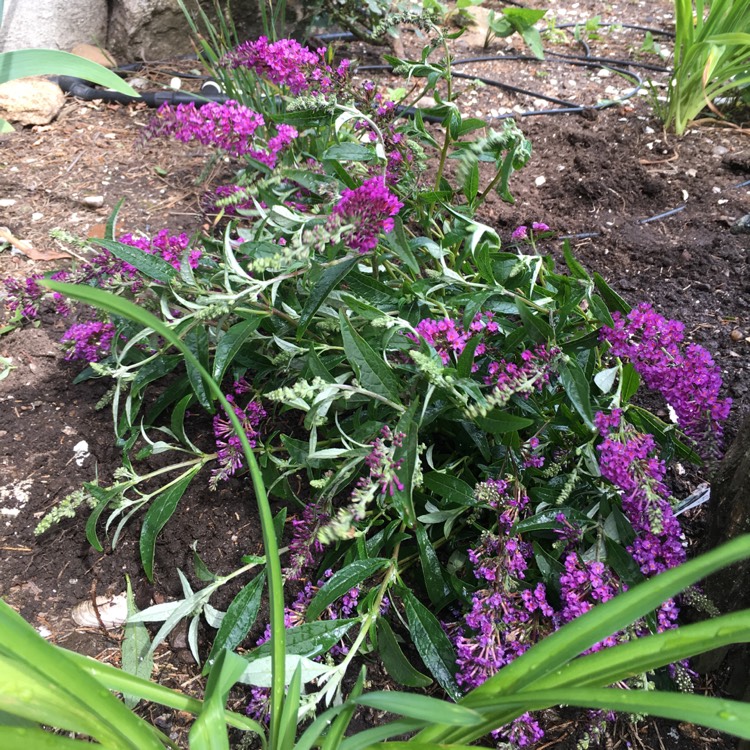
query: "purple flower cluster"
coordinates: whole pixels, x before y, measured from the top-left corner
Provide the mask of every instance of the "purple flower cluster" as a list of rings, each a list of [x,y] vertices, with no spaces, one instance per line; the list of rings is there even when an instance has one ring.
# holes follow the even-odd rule
[[[683,323],[667,319],[655,312],[650,304],[642,303],[628,313],[626,319],[617,312],[613,313],[614,326],[602,328],[600,337],[610,344],[612,354],[629,360],[649,388],[659,391],[674,410],[680,427],[701,448],[706,441],[712,446],[719,446],[723,431],[722,424],[728,416],[732,399],[720,399],[719,394],[722,384],[720,369],[706,350],[697,344],[689,344],[683,348],[684,328]]]
[[[529,235],[529,228],[525,225],[520,225],[512,232],[511,237],[513,241],[522,241],[528,239]],[[550,228],[547,224],[539,222],[533,222],[531,228],[533,232],[545,232],[550,230]]]
[[[72,325],[63,335],[60,343],[68,346],[64,359],[69,360],[79,360],[87,362],[97,362],[109,355],[115,332],[114,324],[97,321],[89,321],[89,322]]]
[[[437,319],[423,319],[416,325],[415,330],[439,355],[444,365],[448,366],[460,356],[470,339],[485,332],[489,334],[495,334],[500,330],[492,312],[477,313],[466,330],[462,325],[460,321],[449,318]],[[487,351],[485,342],[480,342],[473,353],[475,357],[481,356]],[[412,334],[407,334],[411,340],[418,342],[418,338]]]
[[[213,431],[216,444],[218,465],[213,471],[209,482],[211,489],[216,489],[219,481],[226,480],[244,465],[244,455],[240,439],[236,434],[229,418],[221,413],[217,413],[213,419]],[[259,424],[266,416],[266,412],[257,401],[251,400],[243,408],[237,404],[237,398],[251,389],[243,379],[234,384],[233,393],[225,395],[227,399],[233,406],[235,414],[239,420],[251,446],[255,447],[259,438]]]
[[[551,630],[553,610],[547,601],[546,588],[542,582],[531,588],[522,584],[527,567],[526,559],[531,555],[530,545],[513,537],[485,534],[479,547],[468,552],[477,578],[485,586],[473,594],[470,608],[454,638],[457,654],[457,683],[467,691],[478,686],[504,666],[522,654],[540,638]],[[497,733],[522,747],[541,739],[542,733],[537,721],[527,714]]]
[[[194,103],[180,104],[175,107],[165,104],[161,106],[144,131],[144,139],[169,136],[183,142],[197,141],[203,145],[216,147],[235,157],[248,156],[272,169],[276,165],[278,154],[296,138],[298,133],[294,127],[284,124],[278,126],[276,135],[269,139],[266,147],[256,141],[256,132],[266,124],[262,115],[232,99],[224,103],[210,102],[198,108]]]
[[[286,579],[299,580],[304,577],[306,569],[310,568],[315,562],[315,554],[321,554],[324,550],[324,546],[318,539],[318,530],[330,521],[330,514],[317,503],[309,503],[305,508],[300,518],[292,518],[291,523],[293,530],[289,548],[290,557],[289,564],[285,570]]]
[[[531,350],[525,350],[520,353],[521,364],[506,360],[491,361],[488,365],[484,383],[492,387],[498,394],[506,393],[509,397],[515,393],[527,394],[535,390],[540,390],[549,382],[552,362],[560,352],[556,347],[548,348],[544,345],[540,345]]]
[[[620,490],[623,510],[637,535],[629,550],[645,575],[653,575],[678,565],[685,560],[685,554],[682,531],[669,502],[669,492],[664,482],[666,471],[665,463],[656,457],[656,445],[652,435],[640,433],[621,419],[621,410],[614,410],[608,415],[600,412],[595,415],[595,423],[604,439],[598,447],[601,476],[613,484]]]
[[[347,246],[361,253],[372,251],[377,245],[380,233],[393,231],[394,217],[404,205],[387,188],[383,177],[374,177],[367,180],[357,189],[344,189],[338,203],[334,206],[330,222],[332,226],[353,225],[344,238]]]
[[[396,449],[401,447],[406,436],[401,432],[394,432],[385,424],[381,430],[381,435],[371,443],[372,449],[365,459],[365,463],[369,470],[369,477],[365,480],[368,484],[374,482],[378,487],[380,494],[393,496],[395,492],[403,490],[404,486],[396,473],[401,467],[403,460],[394,460],[394,453]]]
[[[264,35],[256,40],[244,42],[223,58],[222,64],[231,69],[242,67],[252,70],[259,76],[278,86],[287,88],[294,96],[302,93],[313,94],[326,94],[345,81],[350,65],[350,60],[343,60],[335,70],[325,63],[325,48],[314,51],[299,44],[296,40],[285,38],[271,43]]]
[[[63,296],[56,292],[50,292],[38,284],[39,279],[44,278],[43,274],[35,274],[23,280],[8,277],[3,280],[5,308],[12,314],[20,311],[21,316],[29,320],[38,318],[42,302],[46,299],[52,300],[56,314],[62,317],[67,317],[70,313],[70,308]],[[66,282],[71,280],[69,272],[61,271],[50,275],[51,280]]]
[[[145,253],[158,256],[179,270],[182,257],[189,247],[190,239],[188,235],[184,233],[177,235],[170,235],[168,229],[162,229],[150,239],[144,236],[137,237],[129,233],[122,235],[118,238],[119,242],[141,249]],[[195,248],[189,251],[188,263],[191,268],[197,268],[202,254],[200,249]]]

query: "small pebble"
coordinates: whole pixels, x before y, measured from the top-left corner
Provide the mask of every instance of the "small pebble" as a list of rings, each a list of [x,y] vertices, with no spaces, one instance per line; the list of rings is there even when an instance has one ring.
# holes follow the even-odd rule
[[[744,339],[744,333],[739,329],[735,329],[731,331],[730,335],[731,341],[738,342]]]
[[[15,199],[3,198],[5,199],[0,199],[0,207],[11,207],[16,204],[16,200]]]
[[[546,183],[546,179],[544,176],[540,176],[536,178],[534,182],[537,187],[540,187]]]
[[[102,206],[104,202],[104,197],[100,195],[93,195],[91,196],[86,196],[82,199],[82,203],[87,206],[91,208],[98,208]]]

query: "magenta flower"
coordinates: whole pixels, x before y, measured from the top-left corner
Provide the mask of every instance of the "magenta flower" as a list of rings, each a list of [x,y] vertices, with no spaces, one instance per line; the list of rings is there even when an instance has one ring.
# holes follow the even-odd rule
[[[159,256],[174,267],[179,270],[182,256],[188,249],[190,242],[189,236],[184,233],[177,235],[170,235],[167,229],[162,229],[150,239],[144,236],[137,237],[129,233],[121,235],[118,239],[121,243],[136,247],[149,254]],[[202,254],[201,249],[193,248],[188,255],[188,263],[191,268],[197,268]]]
[[[380,232],[388,233],[393,230],[394,224],[394,217],[404,205],[387,188],[383,177],[368,178],[359,188],[344,190],[339,201],[334,208],[331,219],[337,219],[340,224],[352,224],[352,229],[345,234],[344,239],[348,247],[363,253],[373,250],[377,245]]]
[[[348,60],[343,60],[335,70],[325,63],[326,49],[313,51],[301,45],[295,39],[281,39],[271,43],[264,35],[254,41],[246,41],[224,57],[222,64],[232,69],[243,67],[253,70],[258,76],[265,79],[278,86],[287,88],[294,96],[304,92],[310,94],[326,94],[346,78],[350,64]]]

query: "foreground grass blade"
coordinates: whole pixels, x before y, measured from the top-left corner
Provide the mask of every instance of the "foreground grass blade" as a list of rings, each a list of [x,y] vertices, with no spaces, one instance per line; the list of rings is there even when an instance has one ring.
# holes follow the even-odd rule
[[[140,94],[116,74],[104,67],[86,59],[67,52],[41,49],[26,49],[0,53],[0,83],[29,76],[64,75],[81,78],[131,96],[140,97]]]
[[[48,643],[9,606],[0,599],[0,630],[3,653],[6,657],[3,672],[3,684],[13,692],[13,682],[8,677],[11,665],[18,671],[26,670],[29,682],[15,692],[20,703],[42,701],[41,714],[22,714],[41,723],[46,721],[44,705],[45,691],[51,698],[53,694],[68,701],[68,711],[71,717],[75,714],[85,727],[84,732],[98,740],[104,745],[124,750],[128,748],[135,750],[161,750],[163,746],[156,735],[156,730],[134,714],[98,682],[68,658],[65,652]],[[0,705],[5,711],[14,698],[6,693]],[[37,689],[32,681],[39,683]]]
[[[191,750],[229,750],[229,743],[226,724],[224,720],[224,707],[228,693],[231,688],[245,669],[246,661],[233,652],[223,650],[217,659],[208,679],[203,706],[200,714],[190,730],[189,737]]]
[[[485,715],[489,722],[497,725],[507,721],[503,706],[514,707],[517,711],[539,710],[556,705],[567,705],[585,708],[611,710],[636,714],[640,713],[680,721],[686,721],[708,727],[746,739],[750,739],[750,704],[737,701],[690,694],[656,691],[628,690],[613,688],[587,690],[572,689],[522,693],[516,696],[497,696],[487,699],[488,709]]]
[[[189,364],[197,369],[229,418],[242,446],[244,455],[251,475],[261,523],[264,547],[266,554],[269,588],[273,682],[271,690],[271,718],[270,735],[271,745],[274,746],[279,733],[282,708],[284,699],[286,635],[284,621],[283,583],[278,546],[273,524],[273,517],[261,473],[252,448],[232,405],[228,402],[220,387],[185,344],[172,330],[152,314],[136,305],[113,294],[89,287],[44,280],[39,282],[43,285],[61,294],[130,320],[152,330],[180,350]]]

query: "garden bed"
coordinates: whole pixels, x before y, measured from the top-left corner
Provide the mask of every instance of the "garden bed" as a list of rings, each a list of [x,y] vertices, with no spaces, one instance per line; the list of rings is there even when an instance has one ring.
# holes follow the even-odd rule
[[[531,162],[510,182],[515,206],[493,199],[480,215],[508,244],[517,225],[546,222],[558,236],[570,236],[574,255],[588,270],[599,272],[628,302],[650,301],[664,316],[684,321],[689,340],[707,347],[721,367],[727,395],[735,401],[726,436],[730,440],[748,403],[750,338],[749,237],[729,230],[750,208],[750,159],[747,135],[721,125],[701,125],[680,138],[664,135],[645,97],[635,95],[619,107],[577,114],[521,118],[519,124],[534,146]],[[36,327],[16,327],[0,335],[0,352],[13,367],[0,383],[0,513],[0,595],[54,643],[118,664],[118,631],[82,630],[70,619],[74,605],[98,595],[121,593],[128,573],[140,608],[180,596],[179,567],[196,587],[191,544],[214,573],[227,574],[239,567],[241,556],[262,554],[260,525],[246,478],[233,478],[209,494],[206,480],[194,482],[157,541],[154,585],[142,577],[136,528],[128,525],[115,552],[97,553],[84,539],[84,518],[67,521],[40,538],[32,533],[37,522],[56,502],[97,476],[106,485],[119,465],[108,412],[94,410],[108,383],[71,384],[80,367],[64,362],[56,342],[68,325],[50,314]],[[67,246],[50,238],[51,229],[98,238],[115,203],[125,198],[118,225],[121,232],[198,231],[205,220],[198,204],[205,185],[195,183],[207,161],[205,149],[169,142],[140,143],[139,134],[151,113],[140,107],[113,106],[69,100],[55,123],[0,137],[0,198],[16,201],[3,207],[0,221],[16,238],[29,241],[38,255],[12,252],[8,244],[0,255],[0,276],[22,278],[61,267]],[[538,82],[547,94],[559,84],[594,105],[614,79],[595,68],[582,73],[551,62],[542,75],[529,73],[529,64],[487,62],[471,72],[529,89]],[[712,732],[683,725],[666,728],[651,723],[627,736],[649,748],[730,747],[730,742]],[[154,679],[174,687],[198,686],[199,668],[194,664],[180,628],[157,653]],[[462,106],[466,115],[481,116],[537,106],[537,102],[489,87],[468,92]],[[643,60],[638,33],[601,30],[599,40],[589,40],[592,55]],[[611,19],[649,26],[667,25],[669,3],[661,1],[620,9],[630,17],[619,19],[614,5]],[[561,22],[590,18],[598,3],[581,3],[573,10],[559,0],[548,4]],[[678,470],[669,475],[675,495],[685,497],[708,476]],[[150,719],[182,738],[186,717],[157,709]],[[559,748],[574,736],[575,723],[566,723],[555,739],[554,728],[546,741]],[[352,42],[343,52],[371,63],[373,51]],[[221,589],[211,604],[224,610],[239,587]],[[560,256],[560,241],[555,237],[540,243],[539,250]],[[209,185],[226,166],[219,162],[205,178]],[[84,204],[86,196],[103,196],[100,208]],[[482,53],[459,42],[458,56]],[[382,671],[371,663],[369,676],[382,684]],[[689,521],[697,529],[707,506]],[[200,642],[210,645],[211,631],[205,630]],[[691,550],[699,549],[700,539],[690,538]],[[663,219],[653,217],[685,206]],[[242,710],[240,693],[232,706]]]

